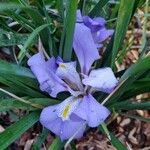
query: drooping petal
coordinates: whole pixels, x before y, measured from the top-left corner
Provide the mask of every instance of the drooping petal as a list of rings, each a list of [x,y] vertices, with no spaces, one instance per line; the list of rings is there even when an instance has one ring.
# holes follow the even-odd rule
[[[59,66],[56,71],[56,75],[60,78],[64,80],[71,88],[77,91],[83,91],[83,86],[79,75],[76,70],[76,62],[71,62],[65,63],[61,62],[58,64]]]
[[[91,127],[95,127],[99,125],[104,122],[104,120],[108,117],[110,113],[108,109],[97,102],[93,96],[89,94],[89,95],[84,96],[84,97],[78,108],[74,113],[79,116],[83,119],[87,121],[87,124]]]
[[[94,41],[96,42],[94,43],[100,43],[104,41],[111,36],[114,32],[114,30],[107,30],[106,28],[102,28],[102,29],[96,32],[94,32],[92,33]]]
[[[106,22],[104,18],[99,17],[92,19],[91,18],[87,16],[83,16],[83,21],[86,26],[91,29],[92,32],[96,32],[102,28],[103,28]]]
[[[57,116],[59,115],[58,109],[61,107],[58,103],[58,105],[50,106],[43,109],[41,114],[40,117],[40,121],[42,125],[51,131],[58,136],[63,140],[71,138],[73,135],[74,137],[72,138],[80,138],[82,136],[85,129],[85,121],[80,118],[81,119],[72,120],[68,118],[67,120],[62,120],[61,116]],[[66,103],[70,101],[68,100],[64,102]]]
[[[62,120],[57,116],[56,109],[57,105],[53,105],[55,106],[50,106],[43,109],[40,116],[40,121],[42,125],[57,135],[61,134],[60,133],[62,122]]]
[[[58,116],[62,118],[63,122],[65,120],[68,120],[70,117],[71,113],[75,112],[74,111],[78,106],[81,101],[81,98],[73,97],[75,96],[71,96],[69,97],[62,102],[63,103],[58,104],[58,106],[56,110]]]
[[[73,47],[80,64],[81,69],[81,73],[88,74],[89,71],[94,61],[100,58],[98,51],[93,39],[90,29],[83,24],[81,23],[76,23],[75,28],[74,36]]]
[[[48,66],[49,62],[55,63],[54,62],[53,58],[51,59],[47,62],[45,60],[42,52],[40,52],[34,55],[28,60],[28,64],[30,67],[32,71],[37,78],[39,83],[40,83],[40,89],[43,91],[45,91],[49,93],[52,97],[56,97],[57,94],[62,91],[66,91],[68,90],[65,85],[65,83],[52,72],[54,68],[54,66],[49,65]]]
[[[76,122],[69,120],[65,121],[64,121],[61,128],[61,134],[60,136],[62,140],[68,139],[72,137],[73,135],[74,137],[74,139],[78,139],[82,137],[85,130],[85,121],[83,121],[83,120],[79,122]]]
[[[113,71],[111,70],[113,69],[106,67],[108,68],[103,68],[95,70],[93,70],[90,72],[89,77],[87,77],[84,79],[82,81],[84,85],[88,85],[96,89],[97,90],[108,93],[112,92],[116,85],[117,85],[118,81],[114,75]]]

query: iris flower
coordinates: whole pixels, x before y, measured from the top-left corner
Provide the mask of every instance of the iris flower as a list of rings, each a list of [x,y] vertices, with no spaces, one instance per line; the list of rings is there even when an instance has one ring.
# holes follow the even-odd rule
[[[114,89],[118,82],[113,73],[111,68],[106,68],[92,69],[92,65],[96,60],[100,58],[98,51],[94,33],[96,27],[96,31],[103,30],[105,21],[102,19],[98,21],[90,19],[86,17],[82,17],[78,10],[77,17],[77,22],[75,26],[74,38],[73,43],[73,47],[79,62],[80,66],[80,73],[77,72],[76,67],[76,61],[69,62],[65,62],[59,57],[56,58],[52,57],[46,61],[42,51],[34,55],[28,60],[28,64],[36,77],[40,85],[40,89],[46,92],[53,97],[57,97],[57,94],[65,91],[70,92],[70,97],[69,97],[59,104],[47,107],[42,110],[40,117],[40,121],[43,126],[47,128],[63,140],[68,139],[72,137],[76,139],[82,137],[84,132],[87,124],[90,127],[96,127],[102,123],[108,117],[110,113],[108,109],[99,103],[97,101],[92,95],[95,91],[100,91],[104,92],[109,93]],[[103,40],[100,40],[99,42],[99,43]]]

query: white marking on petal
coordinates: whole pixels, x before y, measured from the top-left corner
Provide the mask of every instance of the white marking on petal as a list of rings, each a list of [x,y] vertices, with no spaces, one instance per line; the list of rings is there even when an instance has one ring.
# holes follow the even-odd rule
[[[57,114],[60,118],[62,118],[63,121],[68,120],[70,115],[71,115],[72,111],[73,113],[74,111],[77,107],[79,104],[81,100],[81,98],[77,98],[77,97],[72,96],[68,98],[58,105],[57,110],[56,108]]]
[[[79,75],[76,70],[76,67],[75,62],[72,62],[68,63],[59,63],[59,67],[57,69],[56,74],[62,79],[73,89],[77,91],[80,90],[80,91],[83,90],[83,86]]]

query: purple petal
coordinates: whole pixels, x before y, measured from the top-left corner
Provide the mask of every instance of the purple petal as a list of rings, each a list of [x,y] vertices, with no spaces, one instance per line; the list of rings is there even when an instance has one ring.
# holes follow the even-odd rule
[[[92,33],[94,41],[96,42],[94,43],[99,43],[104,41],[114,33],[114,30],[108,30],[105,28],[104,28],[96,32],[94,32]]]
[[[69,62],[67,63],[59,63],[59,66],[56,71],[56,75],[60,78],[64,80],[70,87],[76,91],[82,91],[83,89],[83,85],[82,85],[80,77],[77,71],[76,70],[76,62]]]
[[[50,96],[56,97],[57,94],[62,91],[66,91],[68,90],[65,85],[65,83],[52,72],[55,68],[56,67],[51,65],[54,65],[54,58],[50,59],[47,63],[45,60],[42,52],[40,52],[34,55],[28,60],[28,64],[30,67],[32,71],[37,78],[39,83],[40,83],[40,88],[43,92],[44,91],[48,92]],[[50,66],[50,62],[52,63]]]
[[[59,106],[60,105],[53,105],[55,106],[50,106],[43,109],[41,114],[40,117],[40,121],[42,125],[51,131],[55,134],[59,136],[63,140],[71,138],[74,134],[75,135],[74,138],[80,138],[82,136],[85,129],[85,121],[81,119],[77,121],[73,121],[69,119],[69,120],[64,121],[59,117],[58,117],[56,108],[57,110]]]
[[[102,28],[103,28],[106,22],[105,19],[100,17],[92,19],[91,18],[87,16],[83,16],[83,21],[86,26],[91,29],[92,32],[96,32]]]
[[[47,73],[47,69],[43,54],[40,52],[34,55],[28,60],[28,64],[30,67],[32,71],[37,78],[40,84],[49,79],[49,75]]]
[[[50,72],[56,72],[57,66],[58,68],[55,57],[51,57],[46,63],[47,66],[47,70]]]
[[[85,123],[84,121],[78,122],[76,122],[70,120],[63,122],[63,123],[61,127],[61,132],[60,136],[62,140],[68,139],[72,137],[73,135],[75,140],[76,139],[77,139],[82,137],[85,130]]]
[[[79,10],[77,10],[77,11],[76,15],[77,13],[76,18],[77,22],[83,22],[83,17],[82,19],[81,11]]]
[[[79,116],[83,119],[87,121],[87,124],[91,127],[95,127],[102,123],[109,115],[110,113],[108,109],[97,102],[93,96],[89,94],[90,95],[84,96],[84,97],[79,107],[78,108],[74,113]]]
[[[74,50],[79,61],[81,69],[81,73],[88,74],[89,71],[94,61],[100,58],[99,54],[93,39],[90,29],[86,27],[86,26],[82,24],[76,23],[74,35],[74,39],[73,44]]]
[[[77,98],[73,96],[71,96],[69,97],[59,104],[58,103],[56,111],[58,116],[62,118],[62,120],[67,120],[71,117],[70,116],[78,106],[81,101],[81,98]]]
[[[88,85],[96,89],[97,90],[108,93],[112,92],[116,85],[117,85],[118,81],[114,75],[114,74],[111,68],[101,68],[103,69],[92,70],[89,75],[90,76],[86,78],[82,80],[82,81],[84,85]]]
[[[57,115],[56,110],[57,105],[53,106],[50,106],[43,109],[40,116],[40,121],[42,125],[57,135],[61,134],[60,133],[62,121]]]

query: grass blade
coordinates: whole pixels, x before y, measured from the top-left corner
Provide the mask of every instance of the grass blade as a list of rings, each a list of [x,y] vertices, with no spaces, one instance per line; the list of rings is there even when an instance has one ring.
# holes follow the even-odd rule
[[[107,134],[106,135],[110,141],[113,146],[118,150],[127,150],[127,148],[125,147],[126,146],[121,143],[123,142],[120,142],[120,140],[116,138],[113,134],[109,132],[106,125],[104,123],[102,127],[102,125],[98,127],[100,128],[99,129],[103,134]]]
[[[149,56],[145,58],[140,60],[135,64],[133,64],[130,68],[129,66],[129,70],[128,68],[125,73],[123,75],[120,80],[122,81],[132,76],[135,76],[139,73],[150,69],[150,56]]]
[[[65,34],[64,47],[63,55],[63,59],[66,61],[70,61],[71,59],[72,54],[72,50],[73,38],[75,25],[76,19],[76,12],[77,8],[78,0],[70,0],[69,3],[69,4],[66,17],[65,22],[64,30]]]
[[[41,134],[40,133],[36,141],[33,145],[31,149],[32,150],[40,150],[42,146],[42,145],[44,142],[49,132],[49,130],[44,128]]]
[[[112,67],[114,67],[115,61],[115,59],[118,53],[120,47],[123,41],[125,34],[127,30],[128,25],[130,21],[134,7],[135,0],[121,0],[120,4],[120,8],[119,9],[117,23],[116,30],[114,38],[112,53],[111,64]]]
[[[49,150],[61,150],[64,145],[64,141],[63,143],[58,137],[56,138],[55,138],[53,142],[48,149]]]
[[[28,129],[32,126],[38,121],[40,112],[38,111],[34,111],[36,112],[33,112],[27,115],[21,119],[17,122],[12,125],[5,130],[4,132],[0,133],[0,148],[1,150],[5,149],[13,142],[18,138]]]
[[[40,34],[39,33],[47,27],[49,26],[49,24],[45,24],[43,25],[42,25],[35,29],[28,38],[21,50],[21,52],[19,56],[18,57],[20,62],[21,62],[27,52],[27,48],[33,41],[36,36]]]
[[[128,101],[122,101],[124,102],[119,102],[109,107],[112,109],[119,110],[136,110],[134,109],[143,110],[150,110],[150,102],[144,102],[140,103],[134,102],[135,103]]]
[[[89,16],[92,17],[97,17],[101,15],[102,9],[107,3],[109,0],[99,0],[99,1],[91,11],[90,10]]]
[[[9,74],[19,76],[33,78],[34,79],[35,78],[33,74],[31,73],[30,69],[23,67],[22,67],[18,65],[6,62],[7,61],[0,60],[0,74]]]

